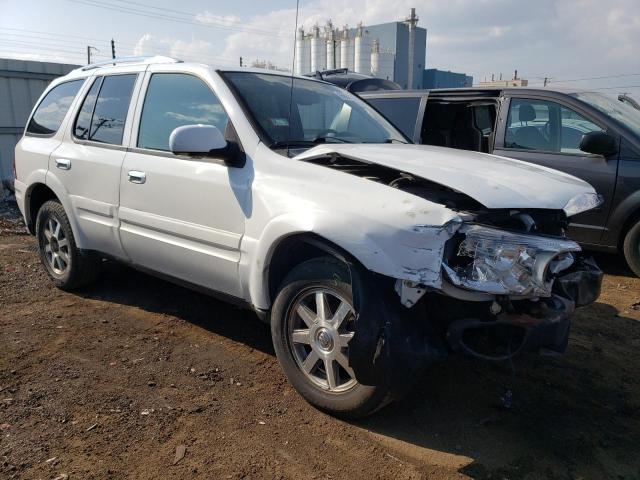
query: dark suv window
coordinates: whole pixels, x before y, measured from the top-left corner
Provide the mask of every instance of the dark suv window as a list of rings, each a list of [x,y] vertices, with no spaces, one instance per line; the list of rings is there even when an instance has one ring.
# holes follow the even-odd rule
[[[110,144],[121,145],[123,136],[125,122],[137,74],[128,74],[126,75],[115,75],[97,78],[85,98],[74,128],[74,134],[79,138]]]
[[[603,131],[600,127],[580,114],[555,102],[538,100],[513,98],[510,103],[505,140],[505,148],[537,150],[549,152],[579,154],[581,153],[579,146],[583,136],[587,133],[597,131]]]
[[[44,135],[52,135],[58,130],[67,112],[77,93],[84,82],[84,79],[63,83],[53,88],[44,98],[35,111],[31,119],[27,128],[28,133]]]
[[[228,122],[228,117],[219,100],[208,86],[200,79],[192,75],[176,73],[158,73],[151,76],[145,99],[141,117],[138,138],[138,147],[158,150],[169,151],[169,137],[173,130],[181,126],[195,124],[211,125],[216,127],[224,134],[225,129]]]
[[[397,97],[395,98],[372,98],[365,100],[380,112],[409,138],[413,139],[414,132],[418,115],[421,97]]]

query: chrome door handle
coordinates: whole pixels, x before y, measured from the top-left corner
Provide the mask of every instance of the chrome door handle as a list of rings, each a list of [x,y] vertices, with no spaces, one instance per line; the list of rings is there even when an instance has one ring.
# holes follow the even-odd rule
[[[136,184],[144,184],[146,181],[146,174],[145,172],[137,171],[130,171],[129,170],[128,175],[129,182]]]
[[[55,162],[57,168],[64,170],[70,170],[71,168],[71,161],[67,159],[56,159]]]

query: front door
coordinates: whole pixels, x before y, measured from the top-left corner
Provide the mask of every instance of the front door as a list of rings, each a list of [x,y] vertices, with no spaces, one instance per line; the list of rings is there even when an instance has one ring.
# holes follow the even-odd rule
[[[584,244],[599,244],[604,231],[614,191],[618,158],[617,154],[607,158],[582,152],[579,147],[583,134],[595,131],[606,131],[605,127],[573,106],[558,102],[539,98],[513,97],[502,106],[501,117],[493,153],[545,166],[565,172],[582,179],[591,184],[604,199],[604,204],[598,208],[570,218],[569,236]]]
[[[124,249],[133,263],[163,274],[200,286],[235,296],[240,296],[238,269],[240,254],[240,242],[244,229],[245,216],[242,209],[247,186],[245,169],[227,167],[222,160],[211,158],[193,158],[175,155],[169,151],[169,136],[174,129],[182,125],[197,124],[213,125],[224,132],[229,120],[221,104],[209,86],[201,79],[190,73],[147,73],[145,95],[139,119],[132,135],[132,147],[125,157],[120,184],[120,236]]]

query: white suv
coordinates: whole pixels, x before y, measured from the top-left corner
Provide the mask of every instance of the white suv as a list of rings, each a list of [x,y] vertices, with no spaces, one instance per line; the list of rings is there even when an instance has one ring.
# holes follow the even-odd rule
[[[591,186],[581,180],[547,168],[483,154],[408,144],[407,139],[373,109],[349,92],[319,80],[249,69],[224,70],[155,57],[87,66],[53,82],[37,104],[16,150],[16,197],[30,232],[36,235],[43,265],[54,283],[65,291],[78,288],[97,278],[103,259],[114,259],[168,279],[221,296],[255,310],[271,327],[276,354],[289,381],[312,404],[332,414],[355,417],[370,414],[404,391],[426,365],[454,350],[489,359],[507,359],[521,350],[565,349],[573,308],[594,301],[598,294],[602,274],[564,234],[568,216],[596,207],[600,199]]]

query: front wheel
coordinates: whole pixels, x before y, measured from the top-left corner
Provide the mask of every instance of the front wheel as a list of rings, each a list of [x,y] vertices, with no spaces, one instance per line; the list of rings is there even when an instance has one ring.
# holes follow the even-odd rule
[[[307,261],[295,267],[286,277],[274,303],[271,316],[272,337],[277,357],[287,377],[296,390],[310,403],[320,409],[334,415],[352,418],[364,417],[384,406],[390,400],[389,389],[385,386],[368,386],[359,384],[349,364],[349,343],[354,336],[356,317],[352,292],[351,278],[347,266],[332,257],[324,257]]]
[[[630,228],[625,237],[623,247],[624,255],[628,265],[635,274],[640,278],[640,221],[638,221]]]

